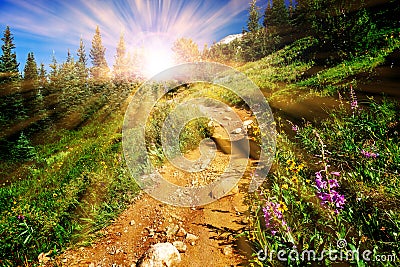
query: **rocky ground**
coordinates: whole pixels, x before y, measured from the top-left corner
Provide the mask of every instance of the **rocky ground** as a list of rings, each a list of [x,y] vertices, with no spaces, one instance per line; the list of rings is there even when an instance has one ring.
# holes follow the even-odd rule
[[[212,266],[235,266],[246,265],[246,260],[252,252],[248,243],[244,238],[236,236],[245,230],[247,225],[247,212],[248,208],[245,204],[251,172],[255,162],[249,159],[246,174],[231,191],[221,199],[206,205],[189,208],[171,206],[158,201],[145,193],[140,194],[134,203],[126,210],[109,226],[101,231],[102,237],[95,241],[91,246],[68,249],[54,261],[48,261],[46,265],[61,266]],[[165,179],[175,184],[183,186],[200,186],[213,181],[224,171],[229,162],[230,155],[217,151],[214,159],[206,170],[197,173],[183,172],[168,163],[158,169]],[[184,156],[190,159],[199,158],[200,154],[199,150],[194,150]],[[249,119],[249,113],[241,109],[238,113],[243,120]],[[222,110],[221,113],[222,119],[229,120]]]

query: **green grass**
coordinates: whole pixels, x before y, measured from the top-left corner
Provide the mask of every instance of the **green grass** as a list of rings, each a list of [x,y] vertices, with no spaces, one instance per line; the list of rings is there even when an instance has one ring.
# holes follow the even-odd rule
[[[115,217],[135,195],[138,191],[135,181],[129,176],[124,163],[121,148],[121,135],[120,131],[122,116],[117,114],[104,124],[95,118],[92,123],[79,130],[73,131],[62,131],[58,133],[59,141],[35,147],[36,157],[21,167],[19,171],[28,173],[25,179],[15,181],[0,189],[1,214],[0,233],[1,238],[0,247],[0,257],[4,265],[15,264],[36,259],[39,253],[51,250],[60,251],[68,242],[82,240],[82,232],[89,233],[105,226],[109,221],[110,217]],[[87,224],[88,218],[92,222]],[[89,236],[85,241],[91,240]]]
[[[346,102],[338,109],[330,112],[330,117],[317,126],[310,124],[300,125],[295,138],[291,141],[285,132],[279,133],[274,170],[268,175],[266,184],[251,199],[252,222],[248,236],[253,242],[256,252],[266,249],[268,257],[262,262],[254,255],[254,264],[265,266],[286,264],[275,257],[269,259],[269,252],[283,250],[288,252],[294,249],[298,251],[313,250],[319,255],[323,250],[336,249],[336,240],[345,239],[348,244],[347,249],[371,250],[376,255],[395,255],[398,261],[400,253],[399,239],[400,223],[400,197],[399,193],[400,180],[398,170],[400,165],[399,150],[400,137],[398,131],[399,113],[399,103],[385,101],[379,104],[372,101],[368,106],[355,110],[349,110],[350,103]],[[329,205],[321,206],[315,185],[316,172],[324,169],[327,168],[327,179],[337,179],[340,187],[336,189],[346,200],[343,210],[339,209],[339,215],[334,212],[336,208]],[[290,228],[289,232],[278,218],[274,217],[275,224],[267,228],[262,209],[271,202],[280,203],[284,220]],[[310,261],[300,259],[289,262],[289,266],[310,265]],[[366,157],[362,150],[372,153],[379,153],[377,157]],[[329,260],[327,256],[322,263],[329,266],[338,261]],[[361,261],[348,261],[363,266],[369,262]],[[396,262],[386,262],[386,266],[396,266]],[[340,172],[339,177],[330,173],[332,172]],[[275,235],[271,234],[271,230],[278,231]]]
[[[15,150],[24,152],[27,147],[32,155],[20,164],[14,164],[15,157],[1,164],[16,167],[16,172],[10,167],[5,175],[13,173],[21,179],[9,177],[10,183],[0,188],[0,265],[11,266],[24,264],[33,265],[40,253],[52,251],[50,256],[58,254],[68,245],[88,245],[97,235],[97,231],[108,225],[132,201],[140,190],[126,165],[122,149],[122,130],[123,115],[105,105],[101,110],[93,112],[85,126],[76,130],[61,130],[48,138],[45,145],[31,147],[23,137],[19,143],[22,149]],[[160,144],[160,135],[162,124],[168,114],[176,105],[174,101],[169,104],[166,98],[157,104],[147,122],[146,135],[150,155],[154,164],[163,164],[164,158]],[[181,132],[179,149],[184,152],[197,146],[200,141],[209,135],[207,126],[208,120],[200,119],[189,122]],[[139,174],[141,166],[135,166],[133,173]],[[130,156],[138,158],[143,156],[139,154]]]

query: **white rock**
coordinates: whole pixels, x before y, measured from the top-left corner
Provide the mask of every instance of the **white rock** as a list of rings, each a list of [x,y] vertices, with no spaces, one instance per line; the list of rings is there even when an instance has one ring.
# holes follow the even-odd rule
[[[167,226],[166,230],[165,233],[166,231],[166,236],[168,237],[172,237],[178,232],[179,228],[179,226],[175,224],[170,224],[172,225]]]
[[[230,133],[238,134],[242,132],[242,129],[241,128],[237,128],[235,129]]]
[[[247,127],[253,123],[253,120],[247,120],[243,122],[243,126],[246,127]]]
[[[179,250],[177,251],[184,253],[182,252],[186,252],[187,248],[186,244],[184,242],[180,241],[174,241],[172,244]]]
[[[131,226],[135,225],[135,221],[133,220],[131,220],[130,223]]]
[[[177,233],[176,232],[176,236],[181,237],[187,236],[186,235],[187,233],[185,229],[181,227],[180,227]]]
[[[226,246],[222,249],[222,253],[227,256],[230,255],[232,255],[234,252],[232,246]]]
[[[170,267],[177,266],[181,262],[181,258],[178,250],[175,246],[170,243],[159,243],[152,246],[145,254],[139,266],[142,267],[166,267],[164,266]]]
[[[198,240],[199,238],[199,237],[193,234],[189,233],[186,234],[186,239],[188,242],[192,242]]]

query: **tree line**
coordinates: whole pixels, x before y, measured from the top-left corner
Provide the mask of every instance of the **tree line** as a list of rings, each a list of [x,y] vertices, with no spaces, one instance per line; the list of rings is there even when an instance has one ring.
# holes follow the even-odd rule
[[[394,29],[400,27],[398,17],[400,13],[400,6],[396,0],[373,1],[359,0],[290,0],[286,5],[284,0],[249,0],[247,28],[242,31],[243,36],[227,44],[214,43],[210,48],[203,51],[203,58],[223,62],[241,61],[245,62],[258,60],[302,37],[311,36],[317,40],[316,45],[312,51],[307,51],[307,55],[298,55],[313,60],[320,60],[319,64],[335,64],[335,62],[365,53],[369,53],[385,45],[385,36]],[[322,58],[312,58],[317,53],[327,55]],[[266,6],[262,11],[260,5]]]

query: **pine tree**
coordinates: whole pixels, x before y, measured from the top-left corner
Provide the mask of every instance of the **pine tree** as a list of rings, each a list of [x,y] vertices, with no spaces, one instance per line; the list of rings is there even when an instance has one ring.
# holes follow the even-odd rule
[[[248,17],[247,27],[250,32],[256,32],[260,27],[259,22],[260,16],[259,9],[256,4],[256,1],[258,0],[251,0],[249,10],[249,19]]]
[[[200,58],[200,52],[198,46],[192,39],[188,38],[180,38],[174,42],[173,47],[172,49],[175,54],[176,61],[179,63],[195,62],[199,60]]]
[[[271,10],[271,16],[270,20],[268,24],[269,26],[278,27],[283,27],[287,26],[288,22],[288,10],[286,7],[284,0],[274,0],[273,3]]]
[[[67,63],[71,63],[72,61],[72,57],[70,51],[70,49],[68,49],[67,52],[67,57],[66,61]]]
[[[38,80],[38,70],[36,60],[35,60],[33,52],[29,52],[28,55],[26,63],[24,69],[24,80],[25,82],[36,83]]]
[[[128,59],[126,53],[126,48],[123,33],[122,35],[121,33],[120,38],[118,45],[116,49],[115,63],[113,67],[114,77],[116,81],[123,81],[129,78],[129,66]]]
[[[42,63],[40,64],[38,80],[39,80],[39,85],[38,89],[36,93],[35,102],[36,110],[40,112],[44,112],[46,109],[44,103],[44,91],[47,85],[47,76],[44,64]]]
[[[16,53],[14,52],[15,46],[13,42],[13,37],[10,30],[9,26],[7,26],[4,32],[4,37],[0,39],[3,41],[2,50],[2,54],[0,57],[0,84],[9,83],[14,82],[19,80],[19,72],[18,68],[19,64],[16,58]]]
[[[52,58],[52,62],[49,66],[51,70],[50,71],[50,82],[53,88],[57,90],[58,80],[59,77],[58,76],[59,68],[55,54],[53,50]]]
[[[39,77],[38,75],[39,83],[40,87],[46,87],[47,83],[47,73],[45,67],[46,66],[42,63],[40,64],[39,73]]]
[[[265,10],[264,15],[263,26],[266,28],[271,25],[270,24],[270,23],[272,15],[271,0],[268,0],[266,9]]]
[[[100,80],[104,81],[104,79],[108,77],[109,71],[105,56],[105,51],[107,49],[103,46],[99,26],[97,26],[96,29],[95,34],[92,40],[92,47],[90,51],[90,57],[92,61],[91,75],[94,80]]]
[[[80,38],[80,43],[79,47],[77,51],[78,60],[77,62],[86,68],[87,62],[87,60],[85,48],[82,38]]]
[[[13,37],[10,30],[9,26],[7,26],[4,32],[4,37],[0,39],[3,41],[3,45],[1,47],[2,51],[2,55],[0,57],[0,83],[2,94],[3,95],[0,100],[0,124],[6,124],[12,122],[16,118],[22,118],[25,113],[22,96],[19,91],[18,83],[20,79],[20,76],[18,68],[19,64],[16,58],[16,54],[13,50],[15,49],[15,45],[13,42]]]
[[[85,48],[82,38],[80,38],[80,44],[78,49],[77,52],[78,59],[76,63],[77,74],[78,74],[81,84],[84,84],[86,81],[88,77],[87,60]]]

